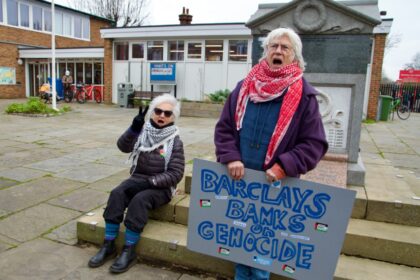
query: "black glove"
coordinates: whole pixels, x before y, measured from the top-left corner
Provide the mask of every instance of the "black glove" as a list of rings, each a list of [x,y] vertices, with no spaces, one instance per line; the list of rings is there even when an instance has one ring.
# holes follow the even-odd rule
[[[141,129],[142,129],[145,122],[145,117],[147,112],[149,108],[149,106],[146,106],[143,111],[142,105],[141,107],[140,105],[138,115],[133,119],[131,127],[131,130],[137,133],[140,133]]]

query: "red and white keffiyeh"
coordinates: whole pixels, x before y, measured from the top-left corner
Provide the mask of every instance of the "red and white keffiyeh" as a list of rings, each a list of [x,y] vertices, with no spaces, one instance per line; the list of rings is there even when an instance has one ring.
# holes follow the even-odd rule
[[[299,104],[302,94],[302,79],[303,73],[296,62],[285,66],[279,69],[272,70],[265,59],[258,64],[253,67],[245,79],[239,93],[236,109],[235,118],[237,130],[241,130],[243,118],[246,110],[247,103],[249,99],[255,103],[271,101],[285,94],[281,107],[277,123],[270,141],[266,155],[264,165],[266,166],[272,158],[275,151],[281,142],[288,129],[294,114]]]

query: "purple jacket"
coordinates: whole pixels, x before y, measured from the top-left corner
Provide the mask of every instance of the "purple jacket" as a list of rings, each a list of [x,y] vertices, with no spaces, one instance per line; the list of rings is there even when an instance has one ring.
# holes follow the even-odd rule
[[[282,166],[288,176],[295,177],[299,177],[300,174],[304,174],[314,168],[326,152],[328,147],[316,96],[316,91],[303,77],[303,93],[300,103],[288,129],[282,141],[274,154],[273,158],[268,165],[268,168],[272,167],[276,162]],[[241,160],[239,141],[239,132],[236,128],[234,117],[239,92],[242,85],[242,80],[229,96],[225,104],[220,118],[216,125],[214,142],[215,140],[217,161],[226,164],[232,161]]]

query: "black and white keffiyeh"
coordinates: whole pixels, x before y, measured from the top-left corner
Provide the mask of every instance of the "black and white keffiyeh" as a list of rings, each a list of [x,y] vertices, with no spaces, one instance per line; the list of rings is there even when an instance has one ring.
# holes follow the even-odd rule
[[[141,152],[150,152],[156,149],[161,146],[163,146],[163,153],[161,153],[165,160],[165,169],[166,171],[172,153],[174,142],[174,138],[179,134],[179,130],[177,126],[173,125],[162,128],[155,128],[151,123],[149,119],[144,125],[143,129],[139,136],[131,154],[130,155],[128,160],[131,161],[131,173],[133,173],[136,168],[138,158]]]

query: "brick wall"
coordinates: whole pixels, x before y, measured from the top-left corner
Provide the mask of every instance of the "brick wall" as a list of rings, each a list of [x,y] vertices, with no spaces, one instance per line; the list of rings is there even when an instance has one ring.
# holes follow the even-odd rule
[[[376,119],[377,112],[378,106],[379,92],[380,84],[382,76],[382,69],[384,54],[386,38],[386,34],[375,34],[374,39],[373,61],[371,69],[371,80],[369,92],[369,96],[367,114],[367,119]]]
[[[24,65],[19,65],[17,61],[19,57],[18,49],[18,45],[51,48],[51,34],[50,34],[17,28],[0,25],[0,66],[7,67],[12,67],[16,69],[16,85],[0,85],[0,98],[21,98],[25,97],[25,69]],[[90,24],[91,40],[89,41],[74,39],[56,35],[56,48],[94,47],[104,47],[104,40],[100,36],[100,28],[105,27],[110,25],[109,22],[100,20],[96,18],[90,17]]]
[[[104,46],[104,86],[105,90],[104,95],[104,102],[109,104],[112,103],[112,62],[113,64],[112,57],[113,53],[112,55],[113,40],[111,39],[105,39]]]

